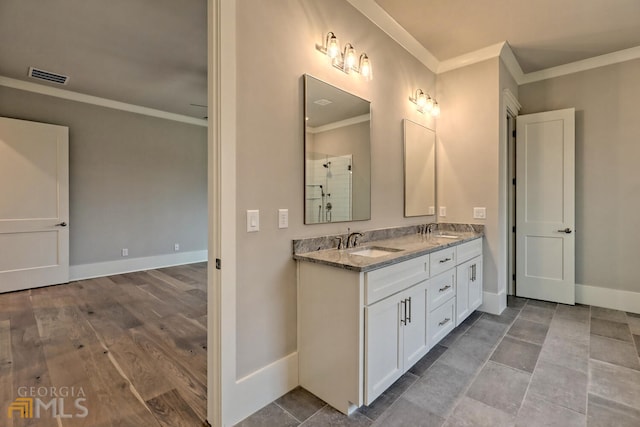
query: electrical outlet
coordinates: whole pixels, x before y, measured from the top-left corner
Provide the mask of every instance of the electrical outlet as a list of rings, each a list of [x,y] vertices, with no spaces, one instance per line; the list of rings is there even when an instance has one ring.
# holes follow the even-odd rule
[[[121,251],[121,256],[123,257],[127,257],[129,255],[128,250],[128,248],[123,248]]]
[[[435,215],[435,207],[433,206],[429,206],[428,209],[428,215]]]
[[[484,207],[474,207],[473,210],[473,218],[476,219],[486,219],[486,208]]]
[[[175,243],[174,246],[174,251],[180,251],[180,245],[179,243]]]
[[[447,211],[446,212],[446,207],[442,206],[439,209],[439,216],[442,217],[446,217]]]

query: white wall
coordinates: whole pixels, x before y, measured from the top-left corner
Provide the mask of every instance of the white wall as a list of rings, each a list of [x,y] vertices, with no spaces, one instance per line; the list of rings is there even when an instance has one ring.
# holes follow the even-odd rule
[[[346,232],[348,226],[355,230],[432,222],[434,217],[403,218],[403,156],[402,119],[407,118],[431,128],[435,126],[432,119],[417,112],[407,98],[419,88],[434,94],[435,76],[420,63],[344,0],[302,0],[280,1],[238,0],[237,69],[237,273],[237,377],[244,377],[296,351],[296,267],[291,254],[291,239]],[[371,221],[303,226],[304,125],[302,76],[305,72],[372,102],[372,141]],[[351,42],[360,52],[366,51],[373,64],[373,80],[369,82],[340,72],[330,65],[327,57],[316,51],[315,44],[323,42],[328,31],[334,31],[342,43]],[[260,209],[261,232],[246,234],[245,215],[246,209]],[[277,208],[289,208],[289,229],[277,229]]]
[[[524,85],[519,88],[519,98],[523,107],[521,114],[575,107],[576,115],[576,280],[578,284],[613,290],[640,292],[640,283],[637,272],[637,256],[640,252],[640,223],[637,219],[640,208],[640,122],[638,114],[638,101],[640,97],[640,60],[630,61]],[[605,291],[602,304],[610,303]]]
[[[484,283],[485,291],[498,294],[498,281],[500,242],[500,231],[498,222],[499,206],[498,190],[499,186],[499,58],[494,58],[438,75],[437,84],[437,98],[441,108],[441,115],[438,119],[436,135],[437,139],[437,195],[438,205],[447,207],[447,216],[438,218],[438,222],[471,223],[484,224],[486,236],[484,243]],[[473,207],[486,207],[486,220],[473,219]]]

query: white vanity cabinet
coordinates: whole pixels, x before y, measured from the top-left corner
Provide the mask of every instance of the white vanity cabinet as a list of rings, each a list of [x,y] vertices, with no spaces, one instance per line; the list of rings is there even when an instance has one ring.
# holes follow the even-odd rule
[[[482,302],[482,239],[480,238],[366,272],[361,272],[319,262],[298,262],[298,364],[300,385],[347,415],[364,404],[370,404],[421,358]]]
[[[369,405],[405,372],[426,354],[429,348],[426,329],[427,309],[426,295],[428,284],[424,281],[404,291],[365,307],[365,390],[364,403]]]
[[[461,323],[475,310],[482,304],[483,296],[482,282],[483,272],[482,267],[483,263],[482,252],[482,239],[476,239],[458,246],[457,250],[458,264],[456,268],[457,295],[456,298],[456,327]]]

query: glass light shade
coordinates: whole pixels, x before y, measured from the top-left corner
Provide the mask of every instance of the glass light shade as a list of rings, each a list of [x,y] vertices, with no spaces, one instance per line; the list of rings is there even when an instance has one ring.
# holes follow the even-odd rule
[[[352,70],[355,66],[357,61],[356,57],[356,53],[355,50],[352,45],[348,44],[345,46],[344,63],[344,67],[345,71]]]
[[[360,74],[364,77],[370,79],[371,77],[371,65],[369,59],[367,55],[363,53],[360,58]]]
[[[436,117],[440,115],[440,107],[436,101],[435,103],[434,101],[433,106],[430,112],[432,115],[432,116]]]
[[[425,93],[420,89],[418,89],[415,102],[421,109],[424,108],[427,102],[427,97]]]
[[[336,36],[332,33],[329,33],[328,36],[326,51],[328,56],[333,59],[337,57],[339,55],[340,51],[338,40]]]
[[[428,99],[426,99],[425,103],[424,108],[427,112],[431,112],[433,110],[435,103],[435,101],[429,95]]]

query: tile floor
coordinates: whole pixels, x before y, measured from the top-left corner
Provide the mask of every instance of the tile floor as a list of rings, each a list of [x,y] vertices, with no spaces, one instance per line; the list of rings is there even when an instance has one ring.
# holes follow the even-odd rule
[[[570,306],[509,297],[507,309],[499,316],[476,312],[437,345],[370,406],[364,406],[348,418],[302,388],[297,388],[239,423],[240,427],[319,426],[432,426],[436,427],[481,426],[640,426],[640,315],[602,308],[585,306]]]

